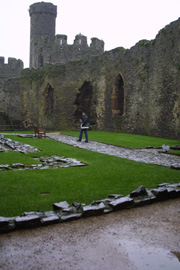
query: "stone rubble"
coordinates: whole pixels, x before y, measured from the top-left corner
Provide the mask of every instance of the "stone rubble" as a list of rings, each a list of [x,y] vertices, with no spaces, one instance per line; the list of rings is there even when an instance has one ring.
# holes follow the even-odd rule
[[[27,144],[19,143],[21,142],[14,141],[8,138],[7,139],[2,135],[0,135],[0,152],[7,152],[14,151],[19,152],[24,154],[33,153],[39,152],[39,150],[38,149]]]
[[[82,204],[75,202],[73,202],[71,207],[66,201],[55,203],[53,205],[53,211],[49,211],[45,212],[41,211],[31,212],[24,212],[21,216],[8,218],[9,217],[0,217],[0,233],[5,233],[20,229],[25,229],[48,225],[59,223],[67,221],[74,220],[81,218],[81,217],[86,218],[92,216],[96,216],[109,213],[113,211],[117,211],[130,208],[142,206],[156,202],[170,199],[174,199],[180,197],[180,184],[172,184],[164,183],[159,185],[154,189],[147,189],[143,186],[138,187],[137,189],[126,196],[119,194],[109,195],[109,198],[103,199],[105,200],[94,201],[89,205]]]
[[[47,157],[44,156],[39,158],[37,157],[33,159],[37,160],[43,164],[35,164],[27,165],[20,163],[16,163],[10,164],[0,165],[0,171],[15,170],[27,170],[34,169],[32,170],[39,169],[53,169],[69,167],[86,166],[86,164],[79,161],[75,159],[62,157],[55,156]]]

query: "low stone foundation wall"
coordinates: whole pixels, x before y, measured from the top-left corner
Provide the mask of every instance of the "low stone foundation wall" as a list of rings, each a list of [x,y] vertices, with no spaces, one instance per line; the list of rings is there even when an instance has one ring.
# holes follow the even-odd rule
[[[98,201],[94,201],[89,205],[73,202],[71,207],[66,201],[55,203],[53,205],[53,210],[45,212],[41,211],[33,212],[24,212],[21,216],[13,217],[0,217],[0,233],[6,233],[14,231],[20,229],[28,229],[36,227],[49,225],[77,219],[84,218],[92,216],[96,216],[109,213],[113,211],[117,211],[131,208],[136,207],[144,206],[156,202],[170,199],[174,199],[180,197],[180,184],[175,184],[164,183],[157,186],[159,187],[152,189],[147,189],[143,186],[138,187],[135,191],[131,192],[129,195],[125,196],[118,194],[111,194],[108,198]]]

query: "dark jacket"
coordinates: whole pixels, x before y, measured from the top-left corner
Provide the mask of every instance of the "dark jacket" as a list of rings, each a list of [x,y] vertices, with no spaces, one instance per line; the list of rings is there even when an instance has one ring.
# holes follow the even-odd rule
[[[88,121],[89,123],[88,116],[86,115],[82,117],[81,120],[82,121],[81,126],[85,128],[86,126],[88,129]]]

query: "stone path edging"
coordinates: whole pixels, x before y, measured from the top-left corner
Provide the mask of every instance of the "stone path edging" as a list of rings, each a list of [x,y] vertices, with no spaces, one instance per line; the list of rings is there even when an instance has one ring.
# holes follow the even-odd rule
[[[6,233],[14,231],[20,229],[28,229],[36,227],[55,224],[67,221],[74,220],[84,217],[96,216],[109,213],[113,211],[118,211],[135,207],[143,206],[151,204],[155,202],[171,199],[174,199],[180,197],[180,184],[171,184],[165,183],[160,185],[154,189],[147,189],[143,186],[141,186],[136,190],[125,196],[118,194],[112,194],[107,198],[103,200],[95,201],[88,205],[78,203],[74,202],[71,207],[66,201],[55,203],[53,205],[53,211],[43,212],[44,211],[28,212],[24,212],[21,216],[13,217],[0,217],[0,233]]]

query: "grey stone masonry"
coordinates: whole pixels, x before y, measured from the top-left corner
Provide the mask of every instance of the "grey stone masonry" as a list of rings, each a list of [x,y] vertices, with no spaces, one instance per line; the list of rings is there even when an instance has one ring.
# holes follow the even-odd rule
[[[20,78],[21,74],[21,70],[23,69],[24,65],[22,60],[10,57],[8,58],[8,62],[6,65],[4,57],[1,56],[0,59],[0,78]]]

